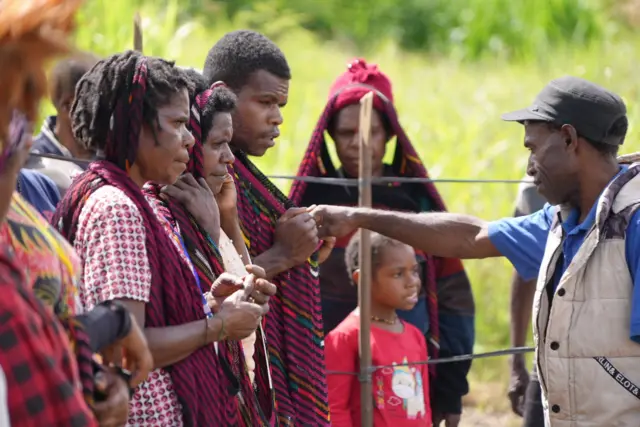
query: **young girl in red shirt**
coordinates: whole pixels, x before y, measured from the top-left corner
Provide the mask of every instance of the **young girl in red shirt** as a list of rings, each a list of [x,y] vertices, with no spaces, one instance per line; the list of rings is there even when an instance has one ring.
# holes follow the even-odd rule
[[[427,361],[427,348],[424,336],[416,327],[399,319],[395,310],[410,310],[416,304],[421,284],[419,267],[412,247],[376,233],[371,233],[372,266],[371,297],[371,344],[373,365],[398,365],[393,367],[377,369],[373,374],[374,427],[430,427],[432,423],[430,403],[427,364],[411,365],[411,362]],[[358,339],[360,323],[360,308],[356,308],[348,317],[326,336],[325,343],[326,366],[328,371],[359,371]],[[329,374],[328,379],[331,422],[333,427],[359,427],[361,422],[360,384],[356,375]],[[360,236],[360,231],[351,238],[346,250],[346,266],[354,283],[358,283],[359,271],[358,261]]]

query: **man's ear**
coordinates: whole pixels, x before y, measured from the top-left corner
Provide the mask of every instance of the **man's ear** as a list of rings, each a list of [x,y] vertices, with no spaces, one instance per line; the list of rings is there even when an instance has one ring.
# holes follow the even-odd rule
[[[565,123],[560,129],[561,136],[567,145],[567,148],[575,150],[577,147],[578,138],[578,134],[575,128],[571,125]]]
[[[356,286],[359,285],[359,273],[360,273],[359,269],[356,269],[352,274],[352,278],[353,282]]]

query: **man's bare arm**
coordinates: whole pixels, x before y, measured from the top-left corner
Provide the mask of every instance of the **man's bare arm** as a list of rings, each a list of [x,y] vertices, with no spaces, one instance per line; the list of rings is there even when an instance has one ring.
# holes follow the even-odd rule
[[[465,259],[476,259],[502,256],[491,242],[488,235],[488,223],[473,216],[441,212],[422,213],[416,214],[360,208],[349,208],[323,205],[315,208],[312,213],[319,223],[321,236],[326,235],[341,237],[358,228],[365,228],[393,238],[435,256]]]
[[[513,347],[520,347],[525,345],[528,331],[530,326],[533,302],[536,289],[536,280],[525,280],[514,271],[511,286],[511,300],[510,304],[511,320],[511,343]]]
[[[530,324],[532,311],[532,303],[536,288],[536,280],[526,281],[514,271],[511,287],[511,299],[510,310],[511,314],[510,331],[511,343],[512,347],[523,347],[526,343],[527,333]],[[524,405],[527,387],[529,383],[529,373],[526,364],[526,359],[524,354],[517,354],[510,357],[511,371],[511,375],[508,394],[512,407],[513,412],[520,416],[524,415]]]

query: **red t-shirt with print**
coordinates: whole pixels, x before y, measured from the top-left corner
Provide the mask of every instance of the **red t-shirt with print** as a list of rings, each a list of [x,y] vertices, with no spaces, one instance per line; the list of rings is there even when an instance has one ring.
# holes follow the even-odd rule
[[[430,427],[432,422],[429,398],[428,371],[427,365],[415,365],[378,369],[373,374],[373,391],[374,427]],[[371,334],[372,361],[374,365],[389,365],[407,363],[427,360],[427,350],[425,338],[416,327],[403,321],[404,329],[402,333],[391,332],[372,325]],[[360,384],[356,375],[328,374],[328,380],[331,422],[333,427],[356,427],[361,425]],[[360,316],[353,313],[325,337],[325,352],[327,371],[359,371],[358,338]]]

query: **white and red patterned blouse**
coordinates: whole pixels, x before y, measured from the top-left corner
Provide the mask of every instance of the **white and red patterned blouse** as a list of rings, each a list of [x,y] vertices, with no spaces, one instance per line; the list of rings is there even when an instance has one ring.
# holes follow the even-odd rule
[[[120,190],[112,186],[104,186],[92,193],[80,213],[78,229],[74,246],[77,252],[81,257],[84,269],[81,284],[78,291],[80,299],[86,309],[90,309],[100,302],[116,299],[129,299],[149,303],[151,280],[151,273],[145,245],[145,230],[142,217],[132,200]],[[160,426],[179,427],[183,425],[181,407],[174,390],[169,373],[163,369],[156,369],[150,374],[148,379],[137,388],[131,402],[128,426]],[[168,233],[172,233],[168,222],[161,221]],[[148,200],[158,216],[154,200]],[[176,248],[185,260],[181,247]]]

